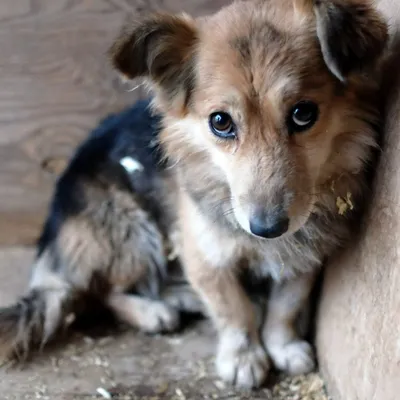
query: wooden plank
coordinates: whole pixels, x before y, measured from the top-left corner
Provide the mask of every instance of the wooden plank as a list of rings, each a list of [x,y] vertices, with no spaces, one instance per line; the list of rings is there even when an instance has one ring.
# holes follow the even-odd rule
[[[130,93],[123,91],[108,63],[105,53],[127,15],[136,11],[163,9],[174,11],[187,11],[196,15],[208,12],[228,2],[227,0],[82,0],[15,0],[0,2],[0,207],[0,244],[30,244],[35,240],[43,220],[56,176],[42,167],[50,160],[69,157],[75,146],[97,122],[99,118],[132,102],[139,96],[140,92]]]

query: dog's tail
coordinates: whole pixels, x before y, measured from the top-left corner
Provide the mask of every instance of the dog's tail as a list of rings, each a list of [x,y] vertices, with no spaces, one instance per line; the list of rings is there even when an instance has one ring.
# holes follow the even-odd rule
[[[55,285],[51,286],[33,287],[27,294],[14,304],[7,307],[0,308],[0,362],[12,361],[25,361],[32,352],[39,350],[63,328],[71,323],[74,316],[73,312],[76,306],[77,294],[68,286]]]

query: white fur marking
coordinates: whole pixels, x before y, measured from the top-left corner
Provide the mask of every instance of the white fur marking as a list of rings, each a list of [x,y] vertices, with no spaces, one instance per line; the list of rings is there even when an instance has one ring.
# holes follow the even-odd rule
[[[143,171],[144,169],[143,165],[132,157],[126,156],[128,157],[125,157],[120,160],[120,164],[124,167],[126,171],[130,174],[137,171]]]
[[[249,218],[247,218],[245,214],[239,207],[239,206],[234,205],[234,214],[236,218],[237,221],[242,228],[242,229],[251,234]]]
[[[100,387],[96,389],[96,392],[105,399],[112,399],[112,395],[106,390],[103,388]]]
[[[276,367],[290,375],[297,375],[306,374],[312,372],[315,368],[314,354],[311,346],[307,341],[295,340],[283,346],[279,345],[269,346],[268,350],[273,361]]]
[[[216,360],[216,365],[219,375],[223,380],[231,383],[235,382],[237,387],[248,388],[259,387],[264,380],[269,368],[269,361],[264,349],[258,341],[248,339],[246,333],[238,329],[231,329],[227,328],[221,333],[218,352]]]

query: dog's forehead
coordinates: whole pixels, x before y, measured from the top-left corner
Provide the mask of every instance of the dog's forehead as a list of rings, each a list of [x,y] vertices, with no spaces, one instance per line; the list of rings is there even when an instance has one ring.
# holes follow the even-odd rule
[[[201,24],[196,73],[197,73],[197,97],[204,100],[205,107],[210,102],[210,107],[219,104],[227,104],[242,109],[244,104],[253,104],[256,108],[270,106],[277,110],[281,109],[283,103],[287,104],[306,96],[321,96],[331,84],[330,74],[324,62],[311,17],[296,16],[293,7],[287,7],[288,3],[293,4],[290,0],[273,0],[239,2],[206,20]],[[275,9],[268,7],[273,4]]]
[[[299,31],[295,34],[287,31],[281,30],[271,22],[267,13],[263,19],[253,13],[244,14],[240,20],[237,15],[228,14],[228,18],[222,23],[222,19],[218,20],[212,32],[209,26],[205,31],[200,45],[199,70],[202,77],[202,84],[216,85],[214,83],[231,84],[241,91],[251,83],[251,89],[262,95],[273,87],[282,94],[288,87],[292,89],[309,74],[315,74],[323,65],[317,41],[308,30]]]

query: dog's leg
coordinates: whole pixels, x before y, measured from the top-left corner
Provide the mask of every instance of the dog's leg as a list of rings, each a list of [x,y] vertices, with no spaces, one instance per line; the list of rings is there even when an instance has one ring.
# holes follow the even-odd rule
[[[219,269],[200,261],[199,255],[191,257],[192,261],[188,274],[189,279],[204,301],[219,331],[219,345],[216,363],[218,373],[224,380],[241,387],[251,388],[260,386],[265,378],[269,368],[268,358],[259,338],[254,310],[252,304],[244,292],[232,270],[224,269]]]
[[[296,331],[296,320],[303,308],[307,306],[308,298],[315,281],[315,273],[310,273],[301,275],[295,278],[278,283],[274,282],[271,294],[268,303],[268,309],[265,323],[263,329],[263,335],[264,343],[271,358],[275,366],[279,369],[293,375],[307,373],[313,370],[315,366],[314,355],[311,345],[307,342],[301,339]]]
[[[188,280],[204,302],[219,331],[219,346],[216,361],[217,370],[221,378],[238,386],[250,388],[259,386],[264,380],[269,369],[268,357],[263,347],[260,339],[254,307],[240,284],[236,275],[237,253],[236,240],[227,238],[221,241],[221,235],[212,227],[208,227],[206,222],[190,205],[182,210],[188,214],[182,216],[182,221],[190,221],[182,224],[183,239],[181,256]]]
[[[194,291],[188,283],[174,283],[166,285],[166,286],[161,295],[162,300],[179,311],[183,312],[199,314],[206,314],[205,308],[203,303],[199,297]]]
[[[216,361],[216,368],[221,378],[238,386],[248,388],[261,386],[269,369],[268,357],[260,339],[255,310],[253,305],[241,285],[237,276],[237,268],[242,255],[241,249],[237,245],[235,238],[224,235],[215,224],[204,218],[190,198],[182,194],[179,207],[181,236],[182,240],[180,255],[187,279],[204,303],[219,332],[219,343]]]
[[[120,293],[111,293],[106,300],[106,304],[117,316],[121,320],[134,327],[149,333],[170,332],[175,330],[180,326],[179,311],[161,301],[152,300],[148,298]]]

